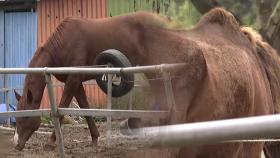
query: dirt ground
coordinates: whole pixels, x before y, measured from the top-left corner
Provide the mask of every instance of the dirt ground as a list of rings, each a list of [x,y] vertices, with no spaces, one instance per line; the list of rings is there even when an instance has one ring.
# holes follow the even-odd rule
[[[125,136],[120,133],[119,128],[119,122],[114,122],[110,140],[110,145],[107,144],[108,140],[106,136],[106,125],[103,123],[99,125],[99,129],[101,136],[97,147],[94,148],[91,144],[91,139],[89,131],[86,125],[65,125],[63,129],[65,148],[66,157],[73,158],[83,158],[87,157],[98,158],[147,158],[151,157],[155,158],[159,157],[160,158],[168,157],[166,149],[157,149],[145,148],[143,144],[139,144],[135,136]],[[50,135],[35,133],[30,139],[27,143],[23,151],[18,151],[14,150],[10,142],[6,140],[13,138],[11,132],[7,133],[2,132],[0,138],[2,146],[0,144],[0,157],[17,158],[17,157],[24,158],[49,158],[58,157],[58,151],[45,151],[43,147],[47,141]],[[52,128],[48,127],[41,127],[38,131],[52,131]],[[4,139],[3,134],[5,137]]]

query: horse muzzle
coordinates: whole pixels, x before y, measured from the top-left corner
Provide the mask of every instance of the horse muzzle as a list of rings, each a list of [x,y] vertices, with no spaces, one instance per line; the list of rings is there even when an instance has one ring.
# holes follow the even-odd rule
[[[23,145],[17,144],[15,147],[16,150],[22,151],[25,146],[26,145]]]
[[[16,127],[15,131],[14,136],[12,140],[15,147],[15,149],[20,151],[25,147],[25,143],[21,143],[19,139],[19,135]]]

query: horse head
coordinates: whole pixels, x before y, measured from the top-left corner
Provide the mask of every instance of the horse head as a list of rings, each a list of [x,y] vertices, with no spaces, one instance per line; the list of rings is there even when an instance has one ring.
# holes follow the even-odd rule
[[[30,138],[34,131],[35,131],[39,128],[40,124],[40,117],[17,117],[16,120],[16,127],[14,135],[13,141],[16,146],[14,147],[18,150],[22,150],[24,148],[26,141]],[[32,93],[29,89],[26,89],[21,97],[15,90],[15,94],[17,101],[18,99],[17,110],[28,110],[32,109],[32,105],[34,105],[34,99]]]

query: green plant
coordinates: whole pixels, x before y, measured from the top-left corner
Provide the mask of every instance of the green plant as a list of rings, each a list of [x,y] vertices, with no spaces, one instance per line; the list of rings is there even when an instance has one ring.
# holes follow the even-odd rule
[[[49,116],[42,116],[41,119],[41,123],[46,124],[52,124],[52,118]]]

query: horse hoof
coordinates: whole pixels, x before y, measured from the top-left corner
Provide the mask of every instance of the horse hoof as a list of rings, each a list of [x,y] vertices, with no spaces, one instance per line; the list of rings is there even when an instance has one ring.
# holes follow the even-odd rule
[[[44,146],[44,150],[47,151],[51,151],[55,150],[56,146],[55,144],[45,144]]]
[[[98,145],[98,140],[96,139],[97,140],[92,140],[92,145],[93,147],[97,147]]]

